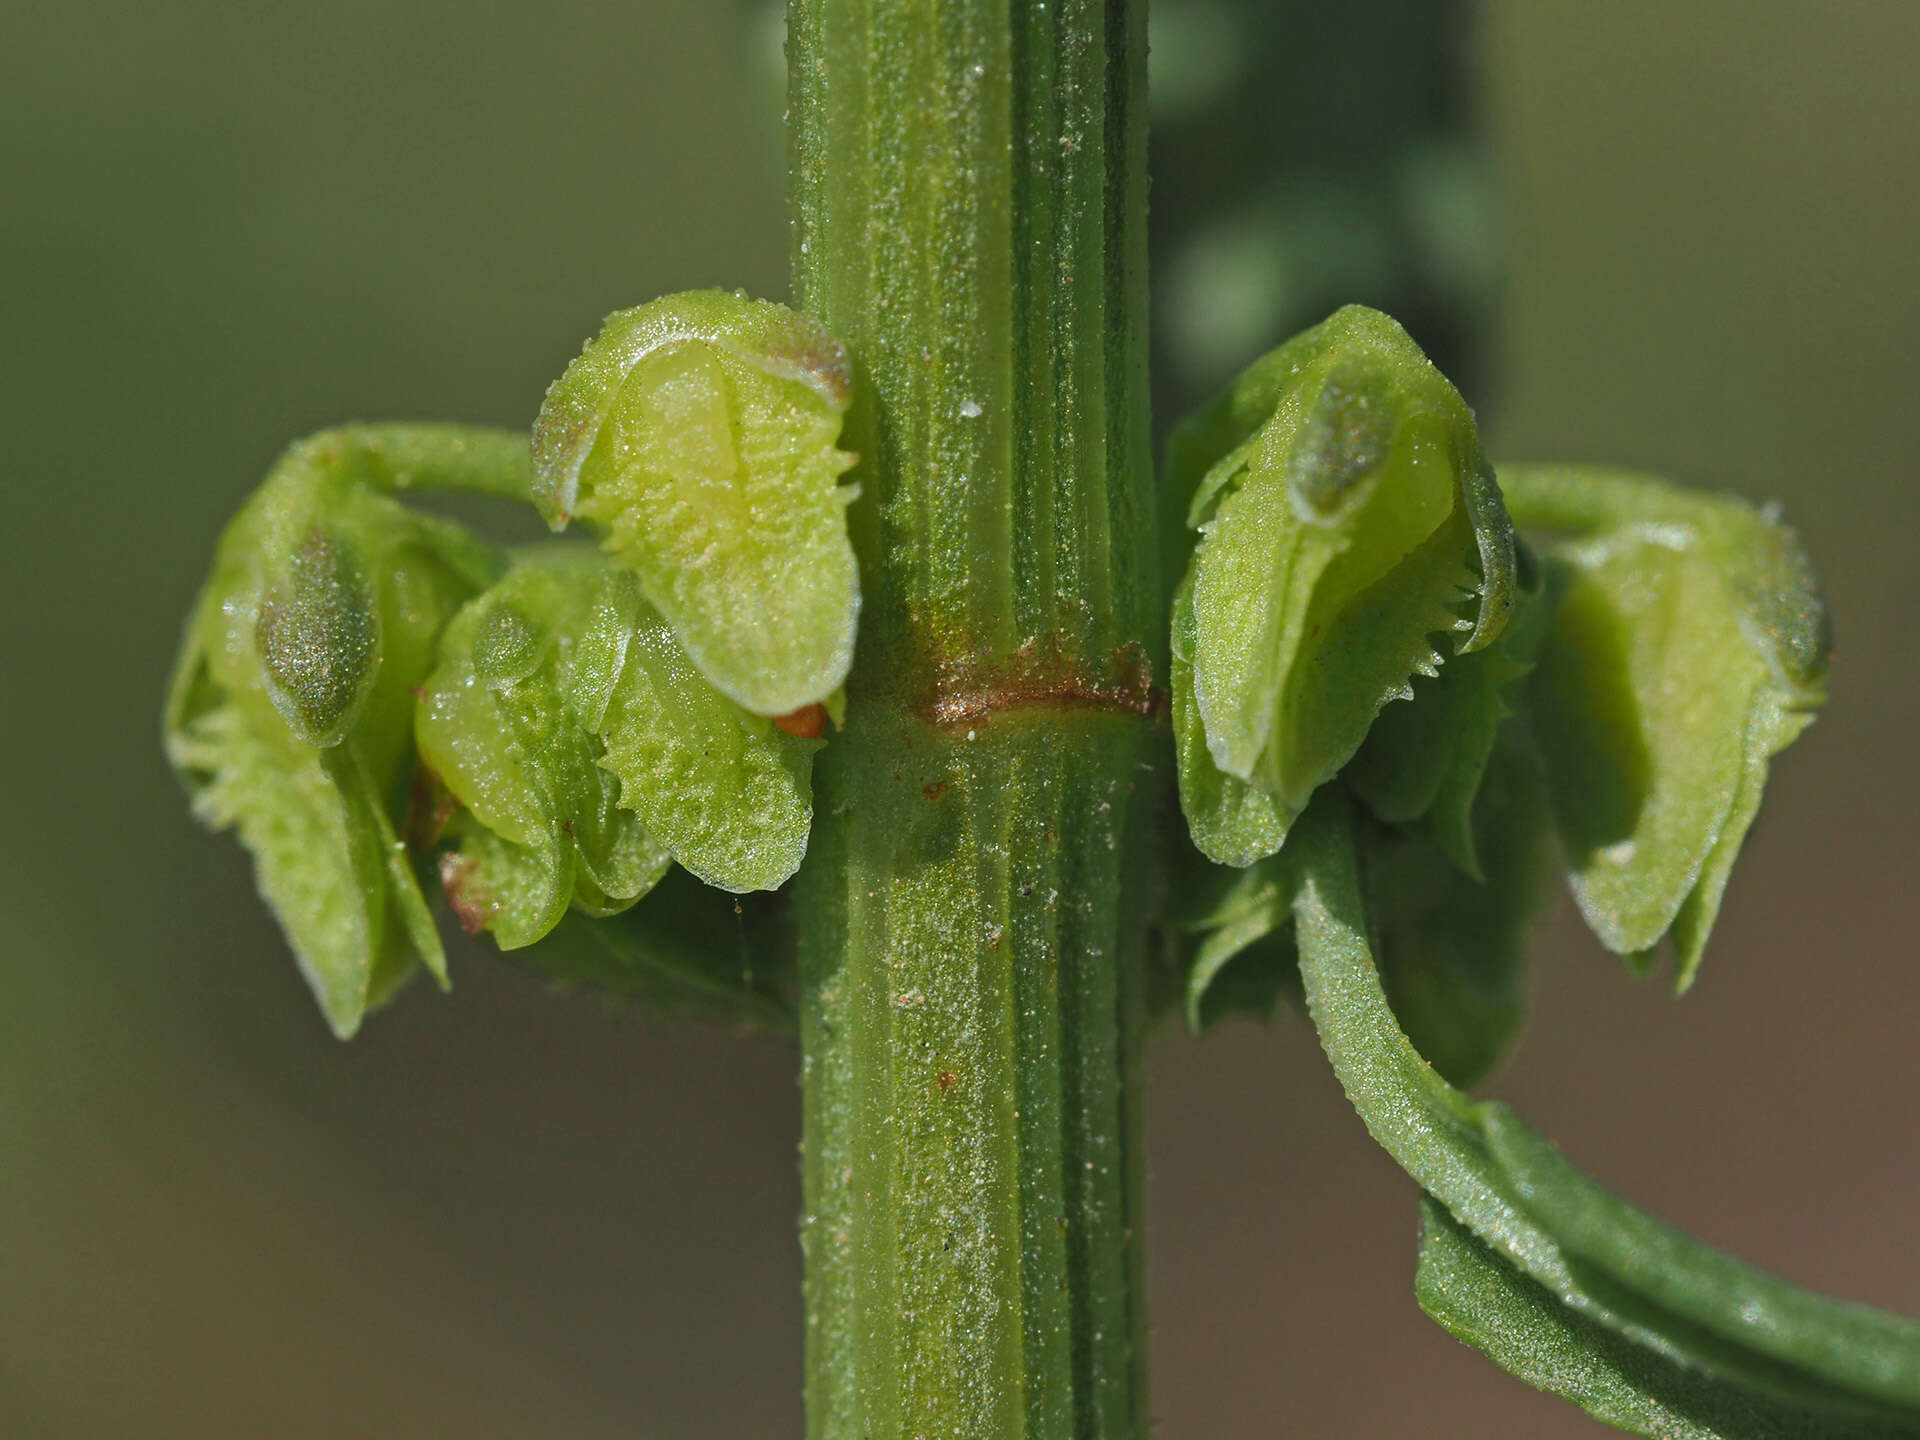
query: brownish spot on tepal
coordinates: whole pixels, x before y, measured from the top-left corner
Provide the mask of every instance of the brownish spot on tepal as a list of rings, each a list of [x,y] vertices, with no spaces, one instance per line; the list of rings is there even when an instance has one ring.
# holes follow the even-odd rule
[[[943,1095],[950,1091],[956,1080],[955,1074],[950,1070],[941,1070],[936,1078],[939,1091]]]
[[[827,711],[822,704],[814,703],[802,707],[788,714],[772,717],[772,723],[783,732],[800,739],[818,739],[824,734],[828,718]]]
[[[851,364],[844,344],[808,315],[790,312],[780,316],[777,323],[769,326],[763,340],[767,347],[767,357],[776,373],[785,372],[817,393],[836,411],[844,412],[852,403],[853,381]]]
[[[1079,656],[1047,651],[1037,640],[1031,638],[1001,660],[976,653],[942,667],[931,690],[922,696],[916,708],[923,717],[938,725],[978,724],[996,715],[1034,709],[1096,708],[1157,718],[1165,707],[1165,693],[1153,685],[1151,667],[1143,646],[1133,641],[1090,662]]]
[[[949,787],[948,782],[943,780],[922,785],[923,796],[930,801],[937,801],[945,795]]]
[[[450,907],[463,931],[470,936],[477,936],[486,926],[488,920],[498,912],[498,906],[477,883],[477,864],[471,858],[451,852],[441,857],[440,868],[442,887]]]
[[[429,849],[442,838],[448,824],[460,808],[459,802],[432,767],[420,763],[415,769],[410,790],[405,836],[408,849],[417,854]]]

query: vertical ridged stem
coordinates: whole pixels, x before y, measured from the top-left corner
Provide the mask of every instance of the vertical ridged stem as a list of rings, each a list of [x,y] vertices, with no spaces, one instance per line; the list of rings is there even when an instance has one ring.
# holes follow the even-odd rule
[[[1146,1434],[1139,1255],[1140,832],[1150,806],[1156,617],[1144,366],[1144,6],[1116,0],[792,0],[789,45],[797,300],[849,343],[859,389],[845,444],[862,456],[854,520],[865,599],[847,723],[819,759],[813,844],[801,879],[809,1433],[817,1440],[910,1436],[1135,1438]]]

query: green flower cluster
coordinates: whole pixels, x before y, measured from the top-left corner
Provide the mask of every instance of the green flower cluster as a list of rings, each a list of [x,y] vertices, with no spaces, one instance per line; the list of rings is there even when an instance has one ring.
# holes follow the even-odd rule
[[[418,474],[489,481],[528,473],[524,441],[495,432],[415,431],[403,436],[377,426],[321,434],[292,447],[229,525],[186,631],[166,710],[166,754],[191,791],[197,816],[216,828],[234,828],[255,859],[257,879],[333,1029],[344,1037],[422,963],[445,984],[442,947],[413,869],[397,835],[392,801],[412,773],[412,689],[431,671],[441,630],[459,607],[493,581],[500,568],[493,551],[450,523],[419,514],[392,498]]]
[[[603,918],[633,906],[676,863],[709,886],[738,893],[780,887],[804,856],[811,819],[811,765],[850,662],[860,595],[839,480],[852,458],[834,447],[850,392],[844,350],[814,323],[780,306],[704,291],[616,314],[550,392],[533,437],[452,427],[361,426],[296,444],[228,528],[187,633],[166,717],[167,751],[208,824],[235,830],[254,856],[258,880],[335,1032],[345,1037],[421,963],[445,984],[445,958],[418,878],[436,858],[449,903],[464,924],[514,950],[548,936],[570,911]],[[395,498],[413,488],[464,491],[534,503],[557,529],[577,514],[604,530],[604,549],[556,542],[508,554]]]
[[[1802,731],[1822,698],[1828,637],[1809,565],[1792,532],[1746,503],[1603,470],[1516,468],[1494,476],[1465,403],[1392,319],[1356,305],[1260,359],[1218,400],[1174,433],[1166,489],[1196,535],[1173,601],[1172,707],[1181,802],[1195,846],[1225,871],[1188,889],[1186,1007],[1196,1027],[1228,1009],[1268,1009],[1293,966],[1287,832],[1321,786],[1335,781],[1357,799],[1369,912],[1384,980],[1408,1035],[1447,1077],[1465,1084],[1493,1066],[1519,1022],[1522,931],[1538,900],[1555,831],[1577,901],[1602,942],[1644,968],[1664,935],[1674,941],[1681,989],[1694,978],[1729,872],[1760,801],[1769,758]]]

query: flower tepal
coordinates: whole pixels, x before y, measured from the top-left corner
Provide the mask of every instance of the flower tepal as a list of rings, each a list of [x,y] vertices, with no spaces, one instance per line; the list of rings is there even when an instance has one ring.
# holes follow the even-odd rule
[[[450,901],[468,928],[489,930],[505,950],[536,943],[572,908],[601,917],[625,909],[649,890],[675,861],[707,884],[736,893],[775,889],[793,875],[805,854],[811,817],[811,758],[823,742],[795,736],[723,696],[698,673],[631,573],[589,546],[551,543],[517,553],[510,573],[462,611],[447,628],[437,669],[420,689],[414,724],[419,751],[455,804],[446,821],[453,848],[442,856],[442,877]]]
[[[256,878],[332,1028],[344,1038],[421,963],[446,981],[439,938],[393,822],[392,798],[410,763],[411,688],[430,670],[441,625],[497,572],[497,557],[454,525],[409,511],[385,493],[403,480],[391,464],[395,433],[361,428],[318,435],[291,448],[226,530],[182,647],[165,719],[167,755],[194,797],[195,812],[212,827],[234,828],[255,859]],[[490,432],[431,432],[411,436],[413,450],[453,468],[470,465],[525,476],[525,443]]]
[[[620,912],[653,887],[671,863],[670,852],[621,801],[621,783],[599,765],[604,748],[593,730],[605,705],[604,627],[629,625],[634,581],[585,547],[551,546],[518,557],[512,570],[448,624],[436,668],[416,693],[415,732],[420,755],[459,805],[448,818],[457,847],[441,858],[442,881],[455,912],[469,929],[487,928],[504,950],[525,947],[548,934],[571,906],[596,916]]]
[[[607,552],[637,576],[645,600],[664,617],[696,669],[726,697],[760,715],[779,716],[824,700],[838,688],[850,667],[859,602],[858,575],[844,512],[856,489],[837,483],[856,458],[835,447],[851,390],[845,349],[810,318],[778,305],[718,290],[675,295],[614,315],[550,390],[534,429],[535,503],[556,530],[580,515],[603,528]]]
[[[1312,793],[1352,758],[1384,705],[1410,696],[1413,676],[1434,676],[1450,657],[1483,649],[1500,634],[1513,600],[1514,538],[1467,406],[1396,322],[1378,312],[1352,305],[1255,363],[1226,394],[1177,431],[1169,453],[1168,484],[1190,499],[1187,520],[1200,536],[1175,602],[1173,699],[1182,801],[1196,844],[1216,861],[1242,865],[1275,850]]]
[[[1528,714],[1544,760],[1575,898],[1593,930],[1607,947],[1647,965],[1663,936],[1674,941],[1679,989],[1695,978],[1734,863],[1760,805],[1771,759],[1807,728],[1825,697],[1829,635],[1825,609],[1799,539],[1772,515],[1732,496],[1686,491],[1651,477],[1591,467],[1501,467],[1501,475],[1521,524],[1546,536],[1543,551],[1553,608],[1552,631],[1528,688]]]

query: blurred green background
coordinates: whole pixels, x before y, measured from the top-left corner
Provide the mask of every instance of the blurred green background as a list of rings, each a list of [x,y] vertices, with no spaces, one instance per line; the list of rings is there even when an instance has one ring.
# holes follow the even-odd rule
[[[783,207],[762,36],[714,0],[559,1],[538,7],[354,0],[324,7],[76,0],[10,6],[0,25],[0,408],[11,459],[0,506],[0,1437],[798,1435],[800,1355],[796,1057],[785,1043],[721,1029],[654,1025],[586,995],[555,996],[475,945],[457,948],[452,996],[417,987],[346,1048],[331,1042],[228,840],[196,830],[158,752],[157,710],[175,639],[219,526],[288,438],[338,419],[437,416],[519,425],[604,311],[669,290],[716,283],[785,292]],[[1541,928],[1532,1025],[1496,1087],[1605,1180],[1721,1245],[1826,1290],[1920,1314],[1920,1177],[1912,1102],[1920,1072],[1920,644],[1920,86],[1920,7],[1901,0],[1684,4],[1495,0],[1471,35],[1507,276],[1492,324],[1487,409],[1495,454],[1618,460],[1784,502],[1823,567],[1840,635],[1831,708],[1780,768],[1698,989],[1683,1002],[1625,978],[1559,907]],[[1346,1109],[1304,1025],[1290,1018],[1190,1042],[1170,1028],[1156,1040],[1150,1116],[1154,1406],[1167,1436],[1589,1435],[1598,1428],[1508,1380],[1418,1316],[1411,1298],[1414,1194]]]

